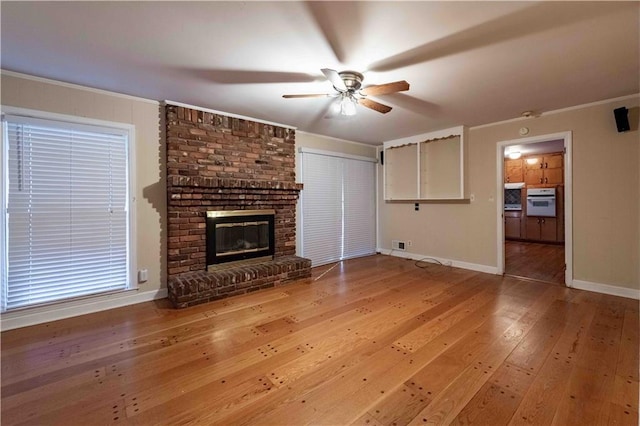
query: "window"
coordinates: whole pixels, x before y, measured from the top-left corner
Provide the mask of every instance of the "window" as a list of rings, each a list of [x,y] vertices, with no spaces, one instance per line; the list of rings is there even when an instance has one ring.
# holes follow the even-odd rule
[[[304,186],[301,197],[302,203],[302,255],[312,260],[313,267],[345,259],[373,254],[376,248],[375,233],[375,164],[373,159],[359,159],[327,155],[305,150],[302,155],[302,174]]]
[[[89,295],[131,288],[130,241],[129,152],[132,128],[75,123],[16,115],[5,115],[3,119],[3,231],[1,307],[4,311]]]

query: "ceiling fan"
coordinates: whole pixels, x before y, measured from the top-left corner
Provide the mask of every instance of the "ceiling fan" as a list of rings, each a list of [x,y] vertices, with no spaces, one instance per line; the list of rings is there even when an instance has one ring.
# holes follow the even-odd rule
[[[341,115],[356,115],[356,105],[358,104],[384,114],[389,112],[393,108],[367,98],[370,95],[376,96],[409,90],[409,83],[403,80],[379,85],[373,85],[361,89],[362,83],[364,77],[361,73],[353,71],[346,71],[338,72],[332,69],[325,68],[321,70],[326,77],[332,84],[337,93],[319,94],[303,94],[283,95],[283,98],[314,98],[331,97],[340,98],[339,111]]]

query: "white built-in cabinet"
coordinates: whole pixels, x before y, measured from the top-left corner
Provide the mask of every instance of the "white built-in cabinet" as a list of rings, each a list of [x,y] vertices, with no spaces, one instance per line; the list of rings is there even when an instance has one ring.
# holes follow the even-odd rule
[[[460,200],[465,198],[464,184],[465,174],[464,126],[387,142],[384,143],[384,199],[390,201],[413,200]]]
[[[386,149],[385,148],[384,155],[385,187],[385,199],[410,199],[417,198],[418,190],[418,183],[417,179],[418,173],[418,164],[416,160],[418,157],[418,144],[410,144]]]

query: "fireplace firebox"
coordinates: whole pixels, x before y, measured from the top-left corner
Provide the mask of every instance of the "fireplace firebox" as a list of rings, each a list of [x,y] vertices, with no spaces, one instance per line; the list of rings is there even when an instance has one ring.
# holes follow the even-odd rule
[[[275,210],[259,210],[208,211],[206,221],[206,245],[207,269],[210,271],[218,265],[223,263],[256,260],[272,259],[275,251],[275,232],[274,228]]]

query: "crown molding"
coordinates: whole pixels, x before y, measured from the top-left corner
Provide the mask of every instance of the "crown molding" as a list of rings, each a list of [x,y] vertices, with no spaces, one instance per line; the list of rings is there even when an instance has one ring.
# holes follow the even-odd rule
[[[3,76],[7,76],[19,78],[27,80],[59,86],[78,90],[82,90],[103,95],[106,95],[131,100],[148,103],[155,105],[160,105],[159,101],[120,93],[77,84],[60,81],[42,77],[1,69],[0,74]]]
[[[501,121],[490,123],[474,126],[470,126],[469,129],[472,130],[484,128],[499,125],[528,120],[535,118],[582,109],[605,104],[622,101],[635,98],[640,98],[640,93],[620,97],[607,99],[579,105],[563,108],[555,110],[544,112],[535,117],[518,117]]]

